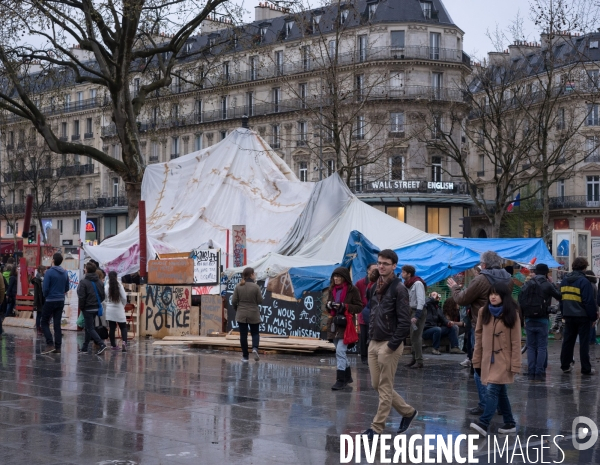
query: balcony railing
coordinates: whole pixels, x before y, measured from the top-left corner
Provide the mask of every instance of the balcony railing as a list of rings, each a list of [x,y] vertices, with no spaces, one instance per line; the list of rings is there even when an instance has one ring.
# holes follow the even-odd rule
[[[587,208],[600,209],[600,196],[593,196],[581,195],[577,196],[549,197],[549,206],[550,210],[560,210],[582,208]],[[525,204],[528,212],[533,208],[538,210],[543,208],[543,203],[542,199],[534,198],[536,199],[527,199],[521,201],[521,208],[525,208]],[[476,207],[471,207],[470,212],[471,215],[475,216],[484,214],[483,210]],[[518,211],[516,207],[513,212]],[[494,209],[489,211],[493,213]]]
[[[93,132],[89,132],[91,133],[84,133],[84,139],[89,139],[93,138],[94,135]]]
[[[106,208],[118,206],[121,207],[128,207],[127,197],[120,196],[122,197],[102,197],[95,199],[84,199],[70,200],[52,201],[47,204],[46,211],[56,212],[67,211],[73,211],[90,210],[98,208]],[[25,213],[25,203],[21,204],[0,204],[0,214]]]
[[[71,136],[71,140],[73,141],[78,140],[80,140],[80,134],[74,134]]]
[[[83,164],[85,165],[78,164],[74,164],[76,165],[65,166],[57,168],[56,172],[57,176],[62,177],[79,176],[83,175],[94,174],[94,164]]]

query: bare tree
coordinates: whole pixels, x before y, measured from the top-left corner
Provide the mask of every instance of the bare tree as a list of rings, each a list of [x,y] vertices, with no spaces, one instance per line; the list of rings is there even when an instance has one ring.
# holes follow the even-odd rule
[[[145,167],[140,146],[140,129],[138,118],[148,100],[157,97],[174,82],[177,67],[186,51],[190,38],[209,15],[218,11],[231,18],[241,11],[227,0],[209,0],[203,3],[193,0],[51,0],[42,2],[35,0],[5,0],[0,3],[0,15],[3,19],[0,29],[0,109],[30,122],[42,136],[51,151],[58,154],[68,153],[89,156],[121,176],[125,183],[128,200],[130,220],[135,217],[140,196],[141,180]],[[67,84],[88,84],[100,89],[107,113],[114,124],[116,136],[122,148],[122,158],[116,159],[91,146],[71,141],[61,140],[44,106],[66,104],[59,101],[48,102],[49,91]],[[131,81],[133,72],[140,77],[139,85],[133,86]],[[34,62],[39,71],[32,72],[31,67]],[[69,46],[73,41],[76,45],[76,50]]]

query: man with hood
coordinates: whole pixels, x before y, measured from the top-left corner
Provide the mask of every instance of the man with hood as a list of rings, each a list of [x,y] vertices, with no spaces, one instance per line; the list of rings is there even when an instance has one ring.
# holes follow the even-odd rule
[[[523,285],[519,297],[519,303],[525,322],[527,355],[528,359],[528,375],[531,380],[545,380],[546,373],[548,337],[549,309],[552,297],[561,301],[561,294],[555,286],[546,278],[550,270],[546,264],[538,263],[534,270],[534,276]]]
[[[101,284],[96,271],[97,269],[95,264],[90,261],[85,265],[86,275],[80,282],[77,290],[79,311],[83,312],[85,325],[85,336],[84,343],[78,352],[87,354],[90,340],[94,341],[98,347],[96,354],[100,356],[106,349],[106,345],[96,331],[95,319],[99,311],[102,307],[102,303],[105,299],[105,287]]]
[[[45,273],[42,288],[43,296],[45,300],[42,312],[41,327],[45,337],[47,345],[46,350],[41,354],[56,353],[61,353],[62,337],[61,322],[65,299],[65,295],[69,290],[69,281],[67,271],[60,266],[63,260],[63,256],[59,253],[53,254],[52,266]],[[50,317],[53,319],[54,331],[54,342],[49,326]]]
[[[577,339],[579,335],[581,371],[583,375],[592,375],[596,372],[591,366],[589,354],[590,330],[591,325],[597,318],[597,309],[593,294],[592,285],[583,273],[589,265],[588,261],[583,257],[576,257],[572,264],[572,272],[566,275],[560,285],[562,297],[560,308],[565,321],[564,334],[560,358],[562,371],[567,374],[573,370],[572,364],[574,348]]]
[[[462,289],[451,277],[447,281],[447,285],[451,290],[453,298],[458,305],[466,306],[470,304],[471,310],[472,327],[476,327],[479,311],[488,303],[489,290],[495,284],[500,282],[508,285],[511,292],[513,285],[511,276],[506,270],[502,269],[502,259],[495,251],[487,251],[481,254],[480,261],[481,272],[474,278],[466,289]],[[482,384],[479,376],[475,371],[474,375],[479,397],[479,402],[478,406],[468,410],[471,414],[479,416],[483,414],[485,407],[486,388]],[[471,336],[472,347],[475,347],[475,332],[473,330]]]

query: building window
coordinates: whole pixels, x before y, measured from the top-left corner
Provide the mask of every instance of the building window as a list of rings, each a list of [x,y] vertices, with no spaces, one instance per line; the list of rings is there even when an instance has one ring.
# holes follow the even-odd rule
[[[119,178],[115,177],[113,179],[112,177],[113,186],[112,191],[112,195],[115,199],[116,198],[119,196]]]
[[[69,111],[71,108],[71,95],[69,94],[65,94],[64,99],[65,110]]]
[[[330,176],[334,174],[336,170],[335,169],[335,160],[333,159],[330,159],[326,161],[327,176]]]
[[[300,162],[299,163],[299,180],[302,182],[307,182],[308,180],[308,163],[304,161]]]
[[[334,60],[337,56],[337,42],[336,40],[333,40],[329,41],[329,58],[330,60]]]
[[[432,17],[432,2],[428,1],[421,0],[420,3],[425,20],[426,19],[431,19]]]
[[[390,180],[404,180],[404,156],[394,156],[389,158]]]
[[[565,109],[566,108],[559,108],[557,112],[557,119],[556,126],[558,130],[564,130],[566,126]]]
[[[25,191],[24,189],[20,189],[19,192],[19,202],[21,205],[26,203],[25,202],[26,197],[25,195]]]
[[[302,59],[303,71],[309,71],[311,66],[310,65],[310,46],[306,45],[301,47],[303,48],[301,50],[302,54]]]
[[[275,54],[275,59],[276,75],[279,76],[283,75],[284,68],[283,61],[283,51],[276,51]]]
[[[442,98],[443,77],[443,73],[432,73],[432,86],[433,96],[436,100]]]
[[[172,142],[171,159],[176,158],[179,156],[179,137],[177,136],[171,138]]]
[[[86,121],[86,134],[91,137],[93,134],[93,122],[92,118],[87,118]]]
[[[438,234],[444,236],[450,236],[450,208],[446,207],[427,207],[427,232],[433,234]]]
[[[227,136],[227,131],[225,130],[221,131],[220,132],[221,141],[225,139]]]
[[[361,102],[364,96],[364,76],[365,75],[361,74],[355,76],[355,86],[356,100]]]
[[[272,142],[271,144],[273,148],[280,148],[280,130],[279,125],[272,125]]]
[[[349,14],[349,10],[347,9],[345,9],[341,11],[340,16],[340,25],[342,25],[346,23]]]
[[[396,219],[403,222],[406,222],[405,215],[405,207],[400,206],[394,207],[390,206],[386,207],[386,213]]]
[[[201,133],[195,135],[195,143],[194,141],[196,151],[202,150],[202,144],[203,146],[202,139],[202,135]]]
[[[273,111],[275,112],[279,112],[280,96],[280,88],[273,88],[272,91],[272,95]]]
[[[256,56],[251,56],[249,59],[250,76],[250,80],[256,80],[257,78],[257,73],[258,57]]]
[[[104,217],[104,236],[105,238],[117,234],[117,217]]]
[[[222,63],[223,69],[223,78],[226,83],[229,82],[230,76],[230,65],[229,61],[226,61]]]
[[[299,85],[299,94],[301,106],[302,110],[307,108],[307,85],[306,83],[302,83],[300,84]]]
[[[441,139],[442,137],[442,117],[439,115],[435,115],[433,116],[432,127],[432,139]]]
[[[356,123],[355,138],[358,140],[363,140],[365,136],[365,116],[363,115],[358,115],[356,118]]]
[[[179,104],[175,103],[171,105],[171,117],[173,120],[177,120],[179,117]]]
[[[599,109],[600,106],[596,104],[588,104],[588,112],[587,121],[586,121],[588,126],[597,126],[600,124]]]
[[[79,218],[75,218],[74,220],[73,218],[73,234],[79,236],[80,230],[80,220]]]
[[[133,87],[134,97],[137,97],[139,93],[140,89],[140,78],[135,78],[133,84],[134,84]]]
[[[76,137],[80,136],[80,121],[78,120],[74,120],[73,123],[73,136],[77,136]]]
[[[58,229],[61,235],[63,232],[63,221],[62,219],[58,219],[57,221],[56,219],[56,229]]]
[[[301,122],[298,122],[298,140],[299,144],[297,145],[306,145],[307,137],[307,122],[303,121],[299,121]]]
[[[430,32],[430,60],[440,60],[441,33]]]
[[[485,155],[483,154],[479,154],[478,158],[479,162],[478,165],[479,171],[478,176],[483,176],[485,172]]]
[[[441,182],[442,180],[442,161],[441,157],[432,157],[432,181],[435,182]]]
[[[368,16],[369,20],[372,20],[374,17],[375,13],[377,9],[378,3],[374,2],[368,4]]]
[[[587,190],[587,202],[596,202],[600,201],[600,176],[587,176],[587,182],[586,180]]]
[[[289,38],[291,34],[293,29],[294,21],[286,21],[285,26],[285,38]]]
[[[395,133],[403,133],[405,130],[404,124],[405,118],[404,112],[397,112],[391,113],[390,124],[390,132]]]
[[[362,192],[363,188],[363,167],[361,164],[360,166],[356,166],[354,169],[354,182],[355,190],[358,192]]]
[[[312,21],[312,26],[313,32],[315,32],[319,30],[319,25],[322,14],[321,10],[316,10],[318,11],[313,12]]]
[[[391,42],[391,46],[392,50],[400,50],[404,49],[405,45],[405,31],[391,31],[390,36]]]
[[[600,139],[597,135],[592,137],[586,137],[586,161],[600,161],[598,159]]]
[[[404,78],[405,76],[403,71],[399,71],[390,73],[390,78],[389,80],[391,97],[396,97],[403,94],[403,92],[397,92],[404,89]]]
[[[562,200],[564,200],[565,194],[565,180],[563,179],[559,179],[557,182],[557,197]]]
[[[367,35],[359,35],[357,39],[358,57],[358,62],[362,62],[366,61],[367,57],[367,46],[368,42]]]
[[[9,235],[18,234],[18,222],[15,223],[15,225],[16,233],[13,229],[12,225],[7,222],[6,227],[6,234]]]
[[[67,122],[62,122],[61,125],[61,137],[65,138],[69,137],[68,136]]]
[[[249,117],[253,116],[254,104],[254,94],[251,90],[249,93],[248,91],[246,95],[247,111],[246,113]]]
[[[227,96],[222,96],[221,99],[221,107],[222,119],[227,119],[227,100],[228,100]]]

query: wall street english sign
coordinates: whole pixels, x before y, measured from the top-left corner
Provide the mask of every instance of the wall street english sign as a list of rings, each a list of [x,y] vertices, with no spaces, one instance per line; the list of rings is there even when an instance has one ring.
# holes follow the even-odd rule
[[[371,191],[389,191],[408,192],[437,192],[441,191],[448,192],[454,192],[458,187],[458,183],[450,182],[437,182],[413,180],[408,181],[398,180],[393,180],[389,181],[373,181],[367,184],[367,189]]]

